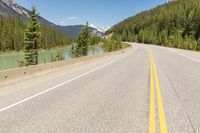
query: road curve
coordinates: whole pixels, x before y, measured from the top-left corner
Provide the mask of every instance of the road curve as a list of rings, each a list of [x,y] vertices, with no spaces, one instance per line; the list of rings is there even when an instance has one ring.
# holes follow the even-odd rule
[[[0,132],[5,133],[21,132],[20,133],[35,132],[42,133],[55,132],[64,133],[62,132],[73,133],[127,133],[131,132],[138,133],[145,133],[150,132],[150,126],[154,125],[151,131],[175,133],[196,133],[200,132],[200,81],[200,53],[187,51],[140,44],[135,44],[134,47],[125,53],[92,62],[77,64],[62,70],[30,79],[10,85],[4,86],[0,88]],[[149,124],[151,119],[155,124]]]

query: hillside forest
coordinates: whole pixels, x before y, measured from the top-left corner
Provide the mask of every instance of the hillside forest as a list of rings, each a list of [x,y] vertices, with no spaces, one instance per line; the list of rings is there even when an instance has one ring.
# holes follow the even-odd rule
[[[163,46],[179,48],[191,50],[195,50],[200,51],[200,0],[175,0],[166,3],[153,9],[146,11],[142,12],[119,23],[111,28],[106,34],[114,33],[121,36],[123,41],[130,41],[143,43],[154,44]]]
[[[15,51],[23,50],[25,46],[24,45],[24,35],[27,22],[22,19],[23,18],[17,17],[19,18],[10,17],[6,17],[0,16],[0,52]],[[39,48],[42,49],[50,49],[57,46],[65,46],[71,44],[72,40],[61,33],[57,31],[52,27],[46,26],[42,24],[40,24],[41,38],[41,42]]]

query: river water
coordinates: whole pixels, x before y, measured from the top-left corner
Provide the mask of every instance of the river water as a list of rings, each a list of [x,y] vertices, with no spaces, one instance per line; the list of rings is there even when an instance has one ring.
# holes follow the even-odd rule
[[[38,60],[39,64],[47,63],[55,61],[62,59],[63,60],[67,60],[72,59],[72,55],[71,46],[67,46],[69,47],[60,48],[56,48],[51,50],[42,50],[39,54]],[[14,52],[16,53],[8,54],[1,54],[0,57],[0,70],[4,70],[9,69],[16,68],[20,67],[20,63],[19,62],[24,60],[24,53],[22,52]],[[102,48],[95,46],[90,46],[88,49],[88,55],[93,55],[102,54],[103,52]]]

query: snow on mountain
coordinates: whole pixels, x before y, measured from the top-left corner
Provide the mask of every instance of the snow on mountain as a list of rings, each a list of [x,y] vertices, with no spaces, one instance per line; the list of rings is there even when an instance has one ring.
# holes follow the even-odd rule
[[[102,28],[104,32],[105,32],[111,28],[112,27],[107,26]]]
[[[97,31],[104,33],[109,29],[111,28],[107,26],[108,27],[98,27],[93,24],[90,24],[89,26],[95,29],[97,29]]]
[[[97,28],[94,24],[90,24],[89,27],[91,27],[97,29]]]

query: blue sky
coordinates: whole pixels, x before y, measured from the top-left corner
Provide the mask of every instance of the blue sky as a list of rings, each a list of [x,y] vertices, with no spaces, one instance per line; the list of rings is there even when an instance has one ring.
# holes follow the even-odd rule
[[[166,0],[15,0],[17,3],[27,8],[27,9],[31,9],[32,5],[35,5],[39,12],[41,16],[54,23],[61,25],[68,25],[85,24],[87,20],[88,22],[100,27],[111,26],[121,21],[130,16],[132,16],[140,12],[154,7],[161,4],[165,3]]]

